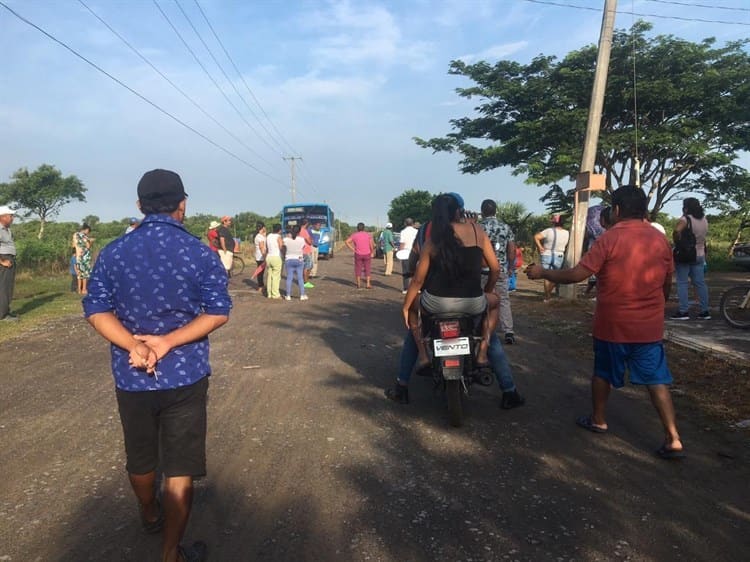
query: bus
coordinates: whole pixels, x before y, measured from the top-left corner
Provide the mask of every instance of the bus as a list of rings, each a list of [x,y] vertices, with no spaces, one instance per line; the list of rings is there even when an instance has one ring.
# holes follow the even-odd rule
[[[334,254],[334,245],[336,237],[334,219],[334,213],[326,203],[302,203],[286,205],[282,208],[281,215],[281,222],[283,231],[286,232],[290,230],[292,226],[299,225],[303,218],[308,218],[310,228],[315,222],[320,222],[320,226],[321,233],[318,247],[319,257],[329,258],[333,258]]]

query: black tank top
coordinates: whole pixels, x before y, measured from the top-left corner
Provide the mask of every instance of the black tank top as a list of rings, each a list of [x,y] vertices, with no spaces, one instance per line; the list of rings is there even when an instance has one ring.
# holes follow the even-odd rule
[[[424,286],[424,290],[434,296],[456,298],[472,298],[481,296],[483,292],[481,284],[481,270],[483,254],[482,248],[478,246],[476,227],[472,222],[475,236],[475,246],[458,248],[462,258],[463,267],[457,280],[453,278],[437,263],[438,256],[432,256],[430,266]]]

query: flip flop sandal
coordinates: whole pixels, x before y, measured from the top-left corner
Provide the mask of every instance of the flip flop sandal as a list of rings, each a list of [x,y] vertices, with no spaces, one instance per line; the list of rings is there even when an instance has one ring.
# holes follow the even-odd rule
[[[576,424],[580,427],[592,432],[601,434],[606,433],[609,429],[595,425],[592,421],[591,416],[585,415],[586,416],[581,416],[576,419]]]
[[[682,459],[686,457],[684,450],[677,450],[668,448],[664,445],[655,451],[656,455],[665,460],[677,460]]]

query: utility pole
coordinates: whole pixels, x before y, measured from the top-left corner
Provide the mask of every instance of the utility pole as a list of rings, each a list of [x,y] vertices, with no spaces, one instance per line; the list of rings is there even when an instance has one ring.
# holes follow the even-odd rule
[[[281,157],[285,160],[290,160],[291,182],[291,202],[294,203],[296,202],[296,185],[295,162],[297,160],[302,160],[302,157]]]
[[[604,102],[616,12],[617,0],[605,0],[595,73],[580,169],[581,174],[588,172],[593,175],[600,129],[602,112]],[[574,215],[571,231],[571,238],[566,255],[565,267],[574,267],[581,259],[590,192],[587,186],[580,190],[577,185],[575,193]],[[576,288],[574,284],[560,286],[561,296],[568,299],[576,299]]]

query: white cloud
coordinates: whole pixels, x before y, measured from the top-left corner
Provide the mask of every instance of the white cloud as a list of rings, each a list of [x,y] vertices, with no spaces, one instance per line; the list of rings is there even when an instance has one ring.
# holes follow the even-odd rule
[[[520,41],[512,43],[494,45],[477,53],[462,55],[457,58],[463,61],[469,63],[477,62],[483,60],[491,63],[505,58],[526,48],[528,45],[528,41]]]

